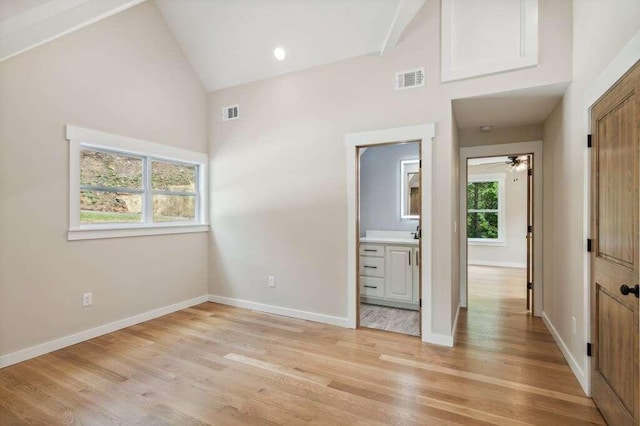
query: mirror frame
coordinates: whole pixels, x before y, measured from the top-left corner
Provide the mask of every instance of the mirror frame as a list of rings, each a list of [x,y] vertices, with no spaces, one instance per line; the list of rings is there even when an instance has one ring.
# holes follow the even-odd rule
[[[417,169],[417,173],[420,173],[419,163],[419,159],[414,159],[410,160],[401,160],[400,163],[400,218],[403,220],[418,220],[420,216],[418,215],[412,215],[408,214],[407,207],[407,197],[409,196],[406,185],[406,174],[410,172],[410,171],[406,169],[413,168],[414,165],[418,165]]]

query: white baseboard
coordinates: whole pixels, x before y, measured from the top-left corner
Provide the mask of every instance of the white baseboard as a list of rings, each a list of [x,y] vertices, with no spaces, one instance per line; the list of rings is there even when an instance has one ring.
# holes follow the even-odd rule
[[[446,335],[433,333],[423,333],[422,338],[422,342],[443,346],[450,347],[454,346],[453,336]]]
[[[15,352],[0,356],[0,369],[44,354],[45,354],[118,330],[175,312],[188,307],[203,303],[208,301],[208,296],[204,295],[198,297],[136,315],[64,337],[50,341]]]
[[[452,333],[451,331],[453,341],[454,341],[455,344],[455,336],[457,328],[458,320],[461,306],[459,305],[458,305],[454,321],[452,328]]]
[[[349,328],[348,318],[333,316],[277,306],[244,300],[215,295],[210,294],[208,300],[211,302],[263,312],[322,323]]]
[[[544,311],[542,313],[542,320],[547,327],[564,356],[574,374],[578,380],[586,395],[589,396],[590,394],[588,379],[580,365],[573,356],[548,317]]]
[[[434,344],[442,346],[450,347],[454,347],[454,339],[455,333],[457,326],[458,318],[460,310],[460,306],[458,306],[453,324],[452,329],[451,335],[447,335],[434,333],[424,333],[423,331],[422,341],[426,343]]]
[[[526,268],[526,263],[505,262],[493,261],[473,260],[469,260],[468,263],[469,265],[480,266],[490,266],[499,267],[520,268]]]

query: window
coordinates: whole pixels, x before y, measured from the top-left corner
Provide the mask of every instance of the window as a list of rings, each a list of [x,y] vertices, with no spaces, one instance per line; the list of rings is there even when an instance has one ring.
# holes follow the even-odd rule
[[[469,242],[473,244],[503,244],[505,240],[504,235],[504,185],[505,177],[503,173],[499,175],[470,175],[468,180],[467,189],[467,237]]]
[[[70,217],[69,240],[112,237],[206,231],[206,179],[207,155],[152,143],[71,126],[67,126],[67,138],[70,142]]]

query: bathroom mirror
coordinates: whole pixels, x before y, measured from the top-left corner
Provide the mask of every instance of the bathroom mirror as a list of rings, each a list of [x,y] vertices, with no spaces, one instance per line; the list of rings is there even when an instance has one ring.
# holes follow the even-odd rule
[[[420,179],[419,160],[415,160],[402,160],[400,166],[400,178],[401,186],[400,190],[401,194],[401,219],[419,219],[421,202]]]

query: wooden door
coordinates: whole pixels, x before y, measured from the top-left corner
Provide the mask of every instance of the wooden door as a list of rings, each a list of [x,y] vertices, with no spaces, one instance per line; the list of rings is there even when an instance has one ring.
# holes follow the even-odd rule
[[[413,296],[412,248],[403,246],[386,246],[385,291],[385,297],[401,301],[412,302]]]
[[[413,295],[412,295],[414,303],[419,303],[420,295],[420,251],[419,247],[413,248],[413,259],[414,259],[412,267],[413,291]]]
[[[638,312],[639,252],[639,211],[640,87],[640,64],[637,65],[612,87],[591,109],[592,154],[592,243],[591,266],[592,370],[592,397],[610,425],[638,425],[640,420]]]
[[[534,297],[533,299],[534,289],[533,285],[534,281],[534,236],[533,232],[534,226],[534,195],[533,164],[534,158],[532,154],[527,156],[527,230],[526,235],[527,255],[526,290],[526,303],[527,309],[533,313]]]

